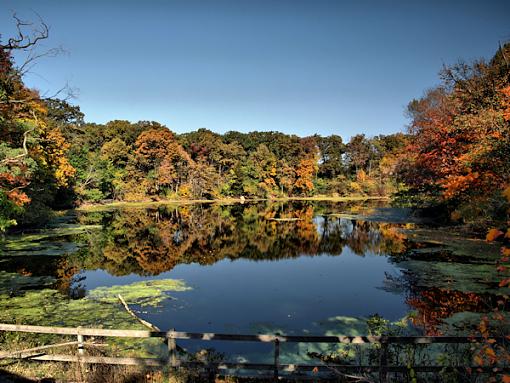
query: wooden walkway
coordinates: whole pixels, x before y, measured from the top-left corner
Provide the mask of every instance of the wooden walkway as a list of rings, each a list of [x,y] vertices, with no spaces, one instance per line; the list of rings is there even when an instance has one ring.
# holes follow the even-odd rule
[[[38,361],[51,361],[119,365],[134,365],[154,368],[161,367],[188,367],[210,369],[223,372],[244,370],[272,372],[272,377],[277,379],[284,373],[283,377],[303,379],[307,375],[295,375],[299,373],[309,373],[308,377],[313,377],[310,373],[334,372],[349,373],[378,373],[379,382],[388,382],[388,372],[407,372],[409,367],[388,365],[388,346],[394,344],[422,345],[437,344],[458,344],[479,343],[484,341],[484,337],[431,336],[293,336],[265,334],[261,335],[204,333],[175,331],[121,330],[74,327],[54,327],[8,324],[0,324],[0,331],[77,336],[76,341],[43,346],[17,352],[0,352],[0,359],[28,359]],[[318,343],[341,344],[380,344],[380,359],[378,365],[345,365],[324,363],[315,365],[303,364],[280,364],[280,343]],[[274,364],[238,363],[227,363],[221,362],[207,363],[184,361],[178,359],[176,340],[226,341],[231,342],[251,342],[272,343],[274,347]],[[164,358],[102,357],[85,355],[84,345],[91,344],[85,341],[85,337],[144,338],[162,338],[168,347],[168,356]],[[45,354],[45,349],[77,345],[77,355]],[[427,366],[412,366],[414,372],[437,372],[445,369],[445,366]],[[456,366],[455,370],[470,369],[481,372],[499,372],[492,367],[467,366],[463,367]],[[509,340],[504,337],[495,338],[495,342],[508,344]],[[498,371],[510,371],[506,366]]]

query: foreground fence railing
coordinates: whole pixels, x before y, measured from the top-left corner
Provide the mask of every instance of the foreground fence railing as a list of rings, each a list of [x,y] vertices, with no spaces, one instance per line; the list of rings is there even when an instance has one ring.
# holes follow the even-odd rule
[[[441,344],[458,344],[479,343],[484,341],[484,337],[440,336],[295,336],[262,334],[258,335],[203,333],[174,331],[122,330],[114,329],[54,327],[8,324],[0,324],[0,331],[77,336],[77,341],[53,344],[15,352],[0,352],[0,359],[12,358],[42,361],[74,362],[95,364],[130,365],[153,367],[184,367],[213,368],[219,371],[242,370],[272,371],[274,379],[278,379],[281,373],[318,372],[354,372],[377,373],[380,382],[388,382],[388,373],[397,372],[404,373],[408,371],[408,366],[388,365],[388,346],[396,344],[418,345]],[[280,347],[280,343],[319,343],[342,344],[381,344],[379,364],[373,365],[307,364],[280,364]],[[200,362],[178,360],[176,340],[227,341],[274,343],[274,364],[209,362],[205,364]],[[84,345],[99,345],[95,343],[87,343],[84,337],[145,338],[162,338],[168,346],[168,354],[166,358],[110,357],[85,355]],[[46,354],[43,349],[77,345],[77,355],[68,355]],[[510,367],[493,368],[495,367],[466,366],[462,367],[456,366],[455,369],[473,370],[481,372],[510,372]],[[414,372],[437,372],[443,370],[449,366],[425,366],[412,366]],[[508,344],[506,337],[496,337],[495,342]]]

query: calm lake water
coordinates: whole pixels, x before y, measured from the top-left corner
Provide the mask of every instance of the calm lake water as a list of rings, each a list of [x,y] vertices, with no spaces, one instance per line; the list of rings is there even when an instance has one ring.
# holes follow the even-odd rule
[[[47,312],[38,319],[37,312],[19,309],[24,297],[39,291],[55,290],[54,299],[64,299],[68,302],[98,302],[122,312],[111,287],[124,294],[130,305],[140,316],[164,330],[231,333],[334,334],[357,335],[367,333],[366,319],[377,314],[394,323],[411,314],[404,327],[410,333],[439,333],[469,331],[482,312],[490,310],[499,293],[493,269],[497,248],[482,241],[470,240],[431,226],[408,210],[390,208],[381,202],[336,203],[287,202],[223,205],[216,204],[111,208],[88,212],[74,212],[62,217],[46,230],[7,237],[2,246],[0,287],[2,291],[2,320],[66,325],[98,325],[99,319],[84,315],[82,322],[76,317],[71,324],[55,313]],[[206,345],[239,360],[263,360],[271,345],[229,344],[213,342]],[[149,288],[138,283],[180,280],[185,287],[162,292],[157,302],[147,302]],[[194,350],[205,345],[194,342],[183,342],[181,346]],[[312,349],[297,344],[292,351],[304,355]],[[116,321],[112,319],[106,326],[115,327]],[[132,290],[121,290],[127,286],[139,286]],[[116,327],[125,327],[125,317]],[[30,295],[32,303],[38,296]]]

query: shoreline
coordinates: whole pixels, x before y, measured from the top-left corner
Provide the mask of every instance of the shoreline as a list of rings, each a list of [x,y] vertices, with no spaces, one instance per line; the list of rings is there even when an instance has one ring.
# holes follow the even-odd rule
[[[202,204],[229,204],[242,203],[265,202],[305,201],[318,201],[341,202],[375,200],[390,200],[390,197],[358,196],[339,197],[327,196],[316,196],[312,197],[290,197],[268,198],[231,198],[209,199],[167,199],[154,201],[150,200],[134,201],[116,201],[104,203],[86,203],[71,210],[84,211],[96,210],[98,209],[112,207],[138,207],[160,205],[171,205],[176,204],[181,205]]]

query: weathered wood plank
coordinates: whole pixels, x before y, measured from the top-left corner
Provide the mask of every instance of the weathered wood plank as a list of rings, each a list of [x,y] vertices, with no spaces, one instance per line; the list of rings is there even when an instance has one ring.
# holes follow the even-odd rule
[[[176,367],[178,362],[178,359],[177,350],[175,338],[167,338],[166,340],[169,353],[169,362],[171,367]]]
[[[68,335],[98,336],[103,337],[157,338],[190,339],[212,341],[275,342],[277,339],[279,342],[318,343],[347,343],[354,344],[377,343],[422,344],[445,343],[470,343],[483,341],[484,337],[440,336],[289,336],[265,334],[254,335],[252,334],[226,334],[171,331],[166,332],[160,331],[107,329],[88,328],[54,327],[25,325],[9,324],[0,324],[0,331],[6,331],[53,334]],[[509,342],[505,337],[498,337],[494,338],[497,342]]]
[[[47,345],[26,349],[16,351],[4,352],[0,352],[0,359],[7,359],[12,358],[16,359],[21,358],[26,358],[33,355],[35,353],[39,354],[43,350],[54,348],[69,346],[79,344],[75,341],[70,342],[66,342],[54,344]]]
[[[0,352],[0,359],[22,359],[40,355],[45,353],[40,351],[68,346],[76,345],[80,343],[76,341],[66,342],[47,345],[21,350],[15,351],[4,352]],[[103,343],[85,342],[84,341],[83,346],[105,347],[107,345]]]
[[[79,342],[65,342],[63,343],[59,343],[49,344],[42,346],[30,348],[27,348],[23,350],[16,351],[0,352],[0,359],[6,359],[14,357],[15,358],[24,358],[20,355],[27,354],[32,354],[39,351],[48,349],[53,348],[69,346],[73,346]]]
[[[86,328],[56,327],[24,325],[11,324],[0,324],[0,331],[26,332],[31,333],[56,334],[59,335],[76,335],[110,337],[122,337],[141,338],[162,337],[166,337],[166,332],[156,332],[145,330],[116,330],[108,329]]]

